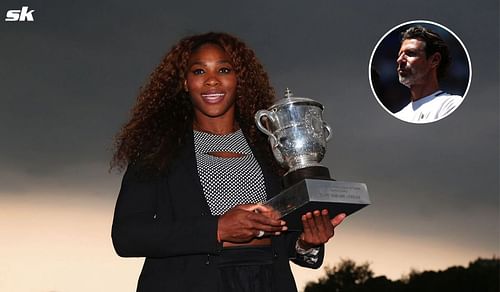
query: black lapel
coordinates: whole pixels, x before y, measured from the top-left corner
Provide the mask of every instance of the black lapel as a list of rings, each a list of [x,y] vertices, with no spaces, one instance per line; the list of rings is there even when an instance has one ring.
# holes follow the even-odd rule
[[[186,134],[185,141],[185,145],[179,151],[169,167],[168,176],[168,181],[172,195],[175,200],[179,200],[184,205],[191,205],[194,213],[193,215],[199,215],[200,209],[201,209],[202,214],[210,214],[209,207],[203,194],[202,187],[199,179],[195,154],[193,132],[191,128]],[[190,213],[187,209],[183,211]]]

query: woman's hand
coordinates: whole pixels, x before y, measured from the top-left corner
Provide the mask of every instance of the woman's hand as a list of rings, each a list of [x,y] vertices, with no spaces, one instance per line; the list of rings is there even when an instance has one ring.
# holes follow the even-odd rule
[[[303,232],[300,236],[298,242],[299,246],[304,249],[307,249],[318,246],[325,243],[334,236],[334,228],[342,222],[347,215],[343,213],[339,214],[330,220],[329,217],[328,210],[325,209],[320,212],[318,209],[313,212],[309,212],[303,215],[302,216]]]
[[[248,204],[244,205],[239,205],[231,209],[223,215],[219,217],[218,224],[218,236],[221,241],[226,241],[238,243],[251,241],[254,238],[263,236],[263,232],[267,234],[279,235],[281,231],[287,230],[287,228],[284,221],[278,219],[278,215],[270,208],[260,204]]]

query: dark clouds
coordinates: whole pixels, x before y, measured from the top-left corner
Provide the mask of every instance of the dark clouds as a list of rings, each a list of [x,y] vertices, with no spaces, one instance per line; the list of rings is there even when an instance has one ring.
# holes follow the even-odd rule
[[[207,2],[185,1],[174,4],[158,1],[128,3],[123,1],[81,2],[56,1],[1,2],[1,12],[27,5],[36,10],[34,23],[0,23],[0,87],[0,162],[0,191],[29,188],[30,184],[53,186],[59,184],[90,188],[86,182],[90,180],[97,186],[118,178],[105,174],[113,136],[124,121],[140,87],[159,60],[177,39],[188,34],[211,30],[231,32],[239,36],[252,46],[266,67],[278,93],[290,86],[297,94],[315,98],[326,105],[326,118],[335,130],[325,163],[339,179],[367,182],[374,204],[352,219],[365,226],[431,234],[450,234],[464,240],[469,238],[465,230],[482,239],[489,248],[498,249],[498,142],[499,138],[498,113],[498,2],[435,1],[410,4],[389,0],[370,3],[321,1],[292,3],[288,1]],[[368,61],[378,39],[397,24],[416,19],[430,20],[446,25],[462,39],[472,59],[473,77],[471,88],[462,106],[443,121],[429,125],[410,125],[393,118],[380,107],[371,92],[368,79]]]

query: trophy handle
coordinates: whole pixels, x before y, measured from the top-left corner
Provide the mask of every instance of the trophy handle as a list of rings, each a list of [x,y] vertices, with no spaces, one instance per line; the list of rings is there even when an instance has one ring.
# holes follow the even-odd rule
[[[255,119],[258,129],[268,136],[272,141],[271,142],[273,148],[277,146],[278,141],[275,135],[268,130],[267,128],[262,125],[261,121],[262,117],[265,117],[272,121],[271,114],[272,113],[266,110],[259,110],[255,115]]]
[[[330,126],[325,122],[323,122],[324,129],[326,129],[328,133],[326,139],[327,142],[331,139],[332,135],[332,130]]]

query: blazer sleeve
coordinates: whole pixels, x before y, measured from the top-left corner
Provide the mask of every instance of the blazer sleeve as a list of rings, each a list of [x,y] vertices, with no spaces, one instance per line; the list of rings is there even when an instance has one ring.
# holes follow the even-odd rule
[[[288,256],[291,261],[296,264],[300,266],[308,268],[317,269],[322,265],[324,257],[324,244],[320,246],[319,245],[320,249],[318,255],[317,254],[318,260],[313,263],[305,261],[304,257],[298,254],[295,247],[299,236],[301,232],[293,231],[285,234],[285,241],[287,245]]]
[[[150,178],[146,179],[141,177],[140,170],[130,165],[124,176],[116,204],[112,228],[112,241],[117,254],[124,257],[144,257],[159,258],[179,255],[200,254],[218,254],[222,248],[222,244],[217,241],[217,231],[218,217],[205,214],[197,216],[184,216],[180,218],[176,218],[168,195],[163,195],[168,191],[167,180],[163,177]]]

